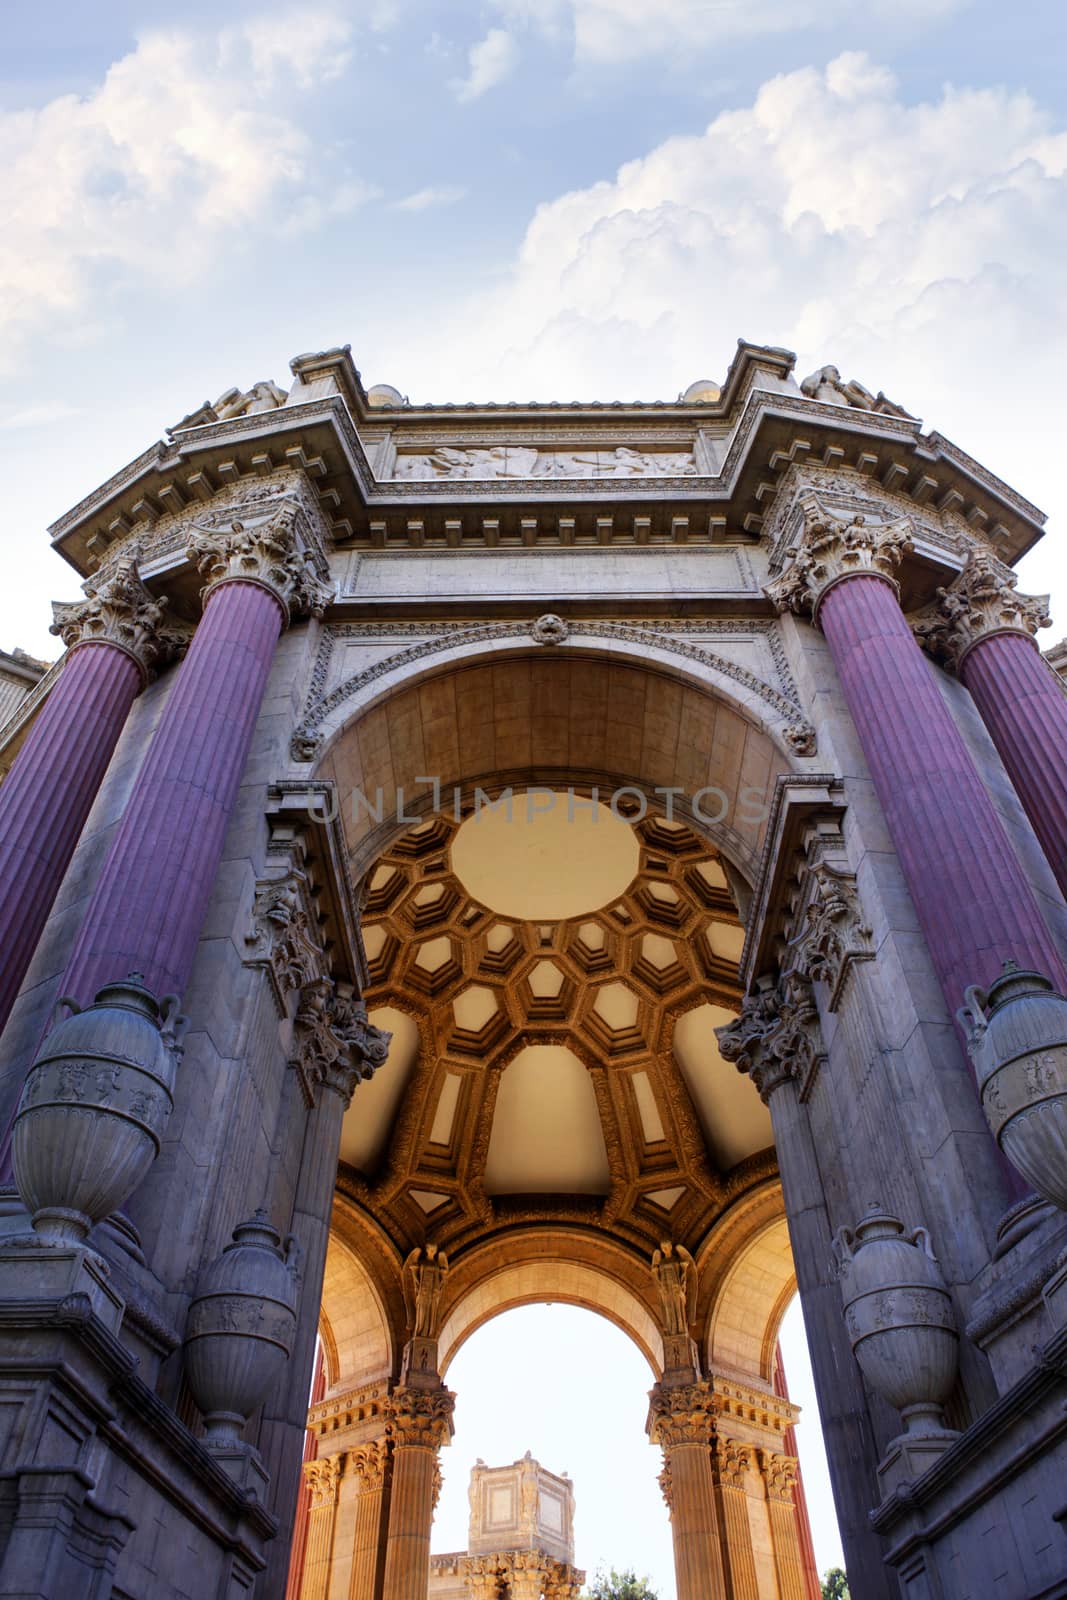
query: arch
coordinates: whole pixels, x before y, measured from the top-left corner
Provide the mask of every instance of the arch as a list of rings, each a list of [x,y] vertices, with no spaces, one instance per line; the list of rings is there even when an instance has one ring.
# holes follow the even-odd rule
[[[357,1254],[335,1230],[331,1230],[327,1248],[320,1311],[320,1325],[325,1355],[328,1392],[381,1378],[386,1379],[392,1374],[395,1356],[388,1318],[373,1278]]]
[[[440,1340],[440,1369],[443,1377],[460,1348],[478,1329],[504,1312],[524,1305],[562,1303],[578,1306],[607,1318],[631,1338],[647,1360],[655,1380],[661,1376],[663,1368],[662,1337],[648,1308],[627,1286],[609,1274],[585,1263],[557,1258],[505,1266],[476,1283],[452,1308],[442,1325]]]
[[[774,1353],[782,1318],[796,1290],[796,1277],[785,1214],[767,1220],[732,1259],[719,1284],[711,1306],[707,1342],[708,1370],[755,1377],[771,1386],[774,1376]]]
[[[436,805],[427,780],[437,777],[446,806],[454,793],[535,783],[561,787],[640,790],[662,809],[656,790],[674,789],[677,812],[714,843],[751,882],[755,878],[775,779],[793,768],[792,758],[743,699],[646,655],[542,649],[498,654],[488,661],[470,653],[445,652],[428,673],[416,663],[367,685],[338,724],[317,766],[317,775],[334,781],[354,874],[361,874],[410,822]],[[718,792],[704,801],[704,815],[694,815],[690,800],[708,789]]]

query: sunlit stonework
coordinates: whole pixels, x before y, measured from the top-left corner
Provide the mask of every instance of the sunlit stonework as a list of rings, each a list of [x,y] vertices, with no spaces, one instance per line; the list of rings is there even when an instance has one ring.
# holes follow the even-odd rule
[[[789,352],[742,343],[721,382],[698,378],[673,403],[414,405],[387,382],[365,388],[346,347],[294,357],[289,381],[233,385],[84,498],[49,531],[83,587],[56,604],[59,661],[0,654],[0,1110],[12,1134],[0,1247],[0,1392],[10,1415],[0,1593],[310,1600],[573,1600],[582,1578],[570,1483],[529,1458],[474,1471],[469,1549],[432,1555],[434,1521],[464,1394],[455,1354],[494,1315],[534,1301],[583,1306],[615,1322],[646,1360],[648,1397],[616,1393],[593,1371],[576,1429],[596,1429],[596,1405],[645,1416],[674,1550],[678,1600],[818,1600],[796,1426],[777,1343],[784,1311],[799,1290],[853,1594],[984,1595],[994,1551],[1004,1595],[1053,1594],[1062,1577],[1067,1246],[1057,1082],[1067,875],[1065,650],[1034,648],[1045,601],[1018,594],[1013,566],[1042,531],[1037,508],[903,408],[827,363],[798,384]],[[1054,1203],[1040,1203],[1010,1168],[1012,1149]],[[963,1034],[980,1033],[980,1100]],[[517,1369],[501,1385],[501,1405],[533,1381]]]

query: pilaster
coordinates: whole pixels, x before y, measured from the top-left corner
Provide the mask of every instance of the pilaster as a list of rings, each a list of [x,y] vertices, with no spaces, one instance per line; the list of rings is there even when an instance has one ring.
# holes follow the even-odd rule
[[[797,1476],[797,1464],[793,1457],[768,1450],[759,1450],[759,1463],[765,1489],[780,1600],[808,1600],[804,1581],[794,1502],[794,1488]]]
[[[338,1503],[338,1492],[343,1470],[343,1456],[336,1454],[317,1457],[303,1465],[304,1478],[310,1492],[309,1523],[300,1600],[328,1600]]]

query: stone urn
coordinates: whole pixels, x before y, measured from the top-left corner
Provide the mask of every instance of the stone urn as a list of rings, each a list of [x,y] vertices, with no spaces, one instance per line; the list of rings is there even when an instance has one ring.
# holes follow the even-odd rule
[[[846,1325],[855,1358],[871,1387],[902,1414],[906,1435],[946,1435],[941,1411],[956,1378],[959,1342],[953,1305],[924,1227],[908,1232],[900,1221],[875,1204],[852,1230],[841,1228],[834,1238],[834,1252],[843,1300]]]
[[[295,1336],[299,1251],[294,1235],[284,1242],[261,1208],[238,1227],[218,1258],[201,1272],[188,1316],[184,1346],[186,1374],[193,1396],[204,1415],[207,1444],[223,1445],[238,1440],[249,1416],[279,1378],[290,1354]]]
[[[984,1113],[997,1142],[1010,1162],[1042,1197],[1067,1211],[1067,1001],[1041,973],[1022,970],[1009,961],[987,992],[973,985],[966,990],[966,1004],[957,1015],[968,1034],[968,1049],[974,1065]]]
[[[162,1135],[173,1105],[174,1080],[181,1053],[180,1037],[186,1018],[178,1016],[178,998],[170,994],[158,1002],[136,973],[101,989],[92,1005],[82,1011],[72,999],[59,1000],[56,1010],[58,1020],[46,1038],[26,1080],[14,1122],[13,1159],[15,1183],[38,1234],[59,1241],[81,1243],[94,1225],[124,1203],[146,1174],[159,1151]]]

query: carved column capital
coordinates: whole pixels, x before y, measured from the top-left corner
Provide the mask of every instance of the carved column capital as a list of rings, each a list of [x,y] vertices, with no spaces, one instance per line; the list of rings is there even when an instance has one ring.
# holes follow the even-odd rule
[[[877,576],[898,589],[894,574],[905,554],[912,549],[911,525],[905,518],[892,522],[868,522],[858,515],[849,524],[828,516],[812,495],[802,502],[804,524],[800,539],[789,554],[787,567],[765,587],[765,592],[779,612],[791,611],[817,620],[819,608],[827,592],[836,584],[854,575]]]
[[[229,530],[195,528],[186,553],[206,582],[201,596],[205,604],[213,589],[227,582],[251,583],[269,591],[279,603],[287,624],[293,613],[309,613],[319,618],[332,598],[333,588],[321,578],[309,549],[299,536],[300,509],[295,505],[283,504],[266,519],[250,525],[234,520]]]
[[[871,944],[872,929],[865,919],[854,875],[825,861],[811,864],[804,875],[803,901],[796,918],[797,930],[788,943],[794,971],[806,981],[824,983],[828,990],[828,1010],[836,1010],[850,967],[855,960],[872,959],[875,953]]]
[[[551,1566],[544,1588],[545,1600],[577,1600],[585,1581],[585,1571],[574,1567],[566,1563],[554,1562]]]
[[[176,657],[186,646],[190,635],[178,625],[165,625],[168,599],[151,595],[140,578],[136,549],[113,562],[101,573],[83,585],[85,599],[73,602],[54,602],[50,633],[61,637],[69,652],[88,643],[106,643],[122,651],[134,661],[146,683],[154,670]]]
[[[337,1489],[341,1474],[342,1459],[340,1455],[329,1455],[306,1462],[303,1467],[304,1478],[311,1495],[311,1509],[314,1511],[333,1504],[336,1497]]]
[[[665,1456],[662,1468],[657,1478],[664,1501],[667,1507],[669,1516],[673,1515],[674,1503],[674,1492],[673,1479],[669,1457]]]
[[[716,1030],[721,1055],[751,1077],[765,1104],[777,1088],[790,1081],[796,1081],[801,1100],[807,1097],[824,1056],[818,1012],[809,981],[794,972],[787,973],[776,986],[767,985],[746,996],[738,1019]]]
[[[744,1492],[746,1476],[752,1464],[754,1453],[753,1446],[719,1435],[713,1444],[713,1474],[717,1483],[722,1487]]]
[[[389,1433],[394,1447],[413,1446],[436,1451],[450,1442],[453,1430],[452,1417],[455,1401],[454,1393],[444,1388],[428,1390],[402,1387],[394,1390],[389,1400]]]
[[[390,1440],[383,1437],[352,1447],[348,1452],[348,1469],[358,1480],[360,1493],[380,1491],[384,1485],[390,1458]]]
[[[1018,576],[988,550],[974,549],[969,553],[963,569],[947,587],[938,589],[933,615],[924,617],[916,626],[915,631],[924,646],[958,672],[971,649],[989,637],[1004,633],[1019,634],[1036,644],[1036,631],[1051,624],[1047,596],[1030,596],[1017,593]]]
[[[502,1577],[497,1556],[462,1556],[458,1563],[459,1576],[465,1581],[472,1600],[497,1600],[501,1593]]]
[[[647,1430],[652,1441],[667,1450],[676,1445],[702,1444],[709,1446],[716,1432],[717,1401],[712,1386],[702,1379],[696,1383],[674,1386],[656,1385],[651,1392]]]
[[[759,1455],[759,1463],[768,1499],[781,1501],[793,1506],[793,1489],[797,1479],[798,1464],[795,1457],[760,1448]]]
[[[385,1061],[392,1035],[369,1024],[365,1005],[357,998],[349,985],[324,977],[313,981],[304,987],[294,1022],[294,1041],[297,1065],[307,1096],[312,1100],[320,1090],[336,1093],[347,1107],[358,1084],[371,1076]]]
[[[507,1590],[510,1600],[541,1600],[553,1563],[550,1557],[538,1550],[508,1552],[499,1558],[507,1585]]]

